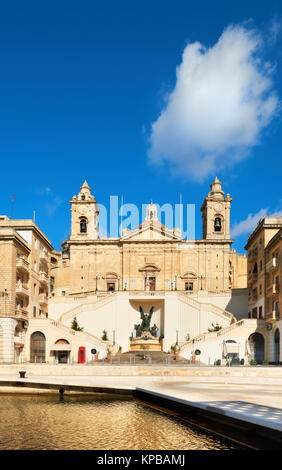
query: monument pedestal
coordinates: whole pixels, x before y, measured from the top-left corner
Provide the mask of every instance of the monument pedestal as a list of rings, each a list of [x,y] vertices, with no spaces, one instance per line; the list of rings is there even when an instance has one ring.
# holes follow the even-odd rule
[[[162,350],[161,345],[158,338],[153,336],[150,332],[144,331],[140,337],[137,337],[131,340],[130,345],[130,350],[133,351],[139,350],[156,351],[160,351]]]

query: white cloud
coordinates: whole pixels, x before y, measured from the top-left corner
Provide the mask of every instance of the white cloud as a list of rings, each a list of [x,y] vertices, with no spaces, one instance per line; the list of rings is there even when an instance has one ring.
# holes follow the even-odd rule
[[[262,208],[260,211],[255,214],[249,214],[248,217],[231,228],[231,236],[234,237],[253,232],[257,225],[260,220],[267,216],[272,217],[281,217],[282,215],[282,210],[270,214],[268,208]]]
[[[45,206],[47,210],[48,216],[52,216],[60,205],[61,205],[62,201],[60,197],[56,196],[51,199],[53,200],[51,200],[45,204]]]
[[[196,180],[202,180],[212,174],[231,165],[247,156],[251,147],[259,143],[261,131],[266,127],[277,112],[279,101],[272,87],[271,75],[274,71],[270,63],[262,59],[260,55],[263,44],[262,36],[254,30],[249,30],[242,26],[229,26],[223,33],[215,45],[208,49],[198,42],[188,44],[184,50],[181,65],[177,68],[175,89],[167,96],[165,106],[157,120],[152,124],[150,137],[149,160],[157,165],[166,163],[177,173],[185,174]]]

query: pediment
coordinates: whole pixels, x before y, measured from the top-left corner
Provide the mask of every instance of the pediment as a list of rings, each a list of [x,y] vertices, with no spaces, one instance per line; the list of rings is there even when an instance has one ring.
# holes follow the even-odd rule
[[[156,265],[152,263],[148,264],[150,263],[147,264],[138,270],[141,272],[149,272],[158,271],[159,273],[160,269],[157,265]]]
[[[193,280],[197,280],[198,278],[197,274],[196,273],[191,271],[188,271],[186,272],[179,277],[182,279]]]
[[[128,240],[133,241],[164,240],[181,240],[180,236],[174,233],[159,222],[149,223],[145,222],[135,229],[131,231],[125,231],[121,239],[123,242]]]

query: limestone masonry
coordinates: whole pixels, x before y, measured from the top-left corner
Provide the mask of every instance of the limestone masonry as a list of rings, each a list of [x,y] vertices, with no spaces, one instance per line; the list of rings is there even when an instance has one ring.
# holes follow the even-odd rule
[[[194,240],[183,239],[180,229],[168,229],[158,220],[157,207],[151,202],[147,207],[145,220],[133,230],[124,229],[120,238],[101,238],[98,231],[99,215],[98,204],[85,180],[79,191],[71,200],[71,235],[62,245],[62,251],[54,250],[50,241],[32,220],[12,220],[5,216],[0,217],[0,362],[82,363],[141,348],[169,352],[173,346],[175,354],[195,361],[195,350],[201,351],[196,359],[205,364],[229,360],[247,363],[252,359],[260,362],[266,359],[272,362],[280,362],[280,299],[282,218],[264,218],[250,236],[246,246],[248,257],[233,250],[230,235],[230,214],[232,197],[223,193],[221,181],[215,178],[201,208],[203,225],[203,238]],[[142,335],[142,341],[138,339],[141,310],[146,315],[151,312],[151,333]]]

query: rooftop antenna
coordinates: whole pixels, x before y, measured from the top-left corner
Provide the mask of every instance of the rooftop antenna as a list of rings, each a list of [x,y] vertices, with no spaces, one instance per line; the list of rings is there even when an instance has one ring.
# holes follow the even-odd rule
[[[33,212],[33,220],[35,224],[35,209]]]

